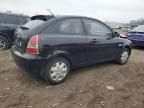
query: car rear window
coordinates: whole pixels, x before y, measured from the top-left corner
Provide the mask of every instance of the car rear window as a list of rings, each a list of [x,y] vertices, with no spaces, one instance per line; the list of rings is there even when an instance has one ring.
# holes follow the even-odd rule
[[[30,21],[24,25],[24,27],[29,29],[33,29],[44,23],[46,21],[38,20],[33,20],[31,21]]]

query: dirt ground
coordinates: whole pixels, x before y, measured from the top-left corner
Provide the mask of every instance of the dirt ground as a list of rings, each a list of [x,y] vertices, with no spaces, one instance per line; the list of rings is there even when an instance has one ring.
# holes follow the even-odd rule
[[[112,62],[108,63],[99,64],[92,66],[79,69],[72,71],[68,79],[63,83],[58,85],[52,86],[46,83],[42,80],[37,78],[33,78],[28,74],[19,69],[12,60],[11,55],[9,51],[0,52],[0,108],[144,108],[144,49],[134,49],[127,65],[119,65]]]

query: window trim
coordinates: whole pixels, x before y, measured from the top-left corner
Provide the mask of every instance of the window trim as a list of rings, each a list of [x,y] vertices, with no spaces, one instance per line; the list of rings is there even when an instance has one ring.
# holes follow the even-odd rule
[[[88,18],[82,18],[82,20],[86,34],[88,36],[98,36],[93,34],[90,35],[87,31],[86,26],[84,20],[89,20],[97,22],[101,24],[110,30],[113,37],[113,30],[107,25],[101,21],[97,20],[98,19]],[[102,37],[104,37],[103,35]],[[99,37],[100,37],[100,36],[99,35]],[[106,38],[107,38],[107,37],[106,36]]]

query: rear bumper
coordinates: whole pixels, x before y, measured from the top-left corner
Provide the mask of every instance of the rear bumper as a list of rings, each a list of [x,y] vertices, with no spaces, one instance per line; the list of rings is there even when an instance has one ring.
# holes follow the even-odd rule
[[[144,40],[140,40],[130,39],[128,39],[132,41],[134,47],[135,46],[144,46]]]
[[[14,45],[11,49],[12,56],[15,62],[19,68],[23,69],[23,70],[32,74],[40,74],[40,73],[42,70],[47,64],[47,61],[49,61],[37,55],[35,55],[25,54],[27,53],[21,54],[15,47]]]

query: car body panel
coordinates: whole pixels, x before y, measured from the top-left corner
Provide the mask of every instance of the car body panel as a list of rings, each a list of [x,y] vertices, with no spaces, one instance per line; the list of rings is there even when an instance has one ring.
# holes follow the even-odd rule
[[[134,35],[130,36],[127,38],[133,42],[133,46],[144,46],[144,36],[141,36]]]
[[[43,68],[47,65],[48,61],[46,58],[43,58],[39,56],[35,55],[26,54],[26,53],[24,54],[20,53],[16,48],[15,46],[12,46],[11,50],[12,54],[12,56],[16,64],[23,70],[30,73],[35,74],[39,74],[41,72],[42,68]]]
[[[87,53],[88,51],[88,56],[89,62],[96,63],[110,60],[114,60],[119,52],[120,52],[121,49],[122,51],[122,42],[120,42],[116,39],[118,38],[104,38],[98,37],[90,36],[88,37],[89,43],[89,47]],[[96,40],[97,41],[93,41],[94,37]]]
[[[86,50],[88,46],[87,45],[87,41],[86,36],[76,35],[66,36],[68,35],[50,35],[48,36],[44,34],[42,34],[38,37],[40,37],[39,40],[40,43],[44,43],[41,45],[39,45],[39,49],[41,49],[40,52],[42,55],[43,56],[47,56],[48,54],[48,58],[50,56],[61,54],[63,54],[71,58],[69,59],[74,63],[72,64],[79,65],[86,64],[87,60],[86,55]]]

